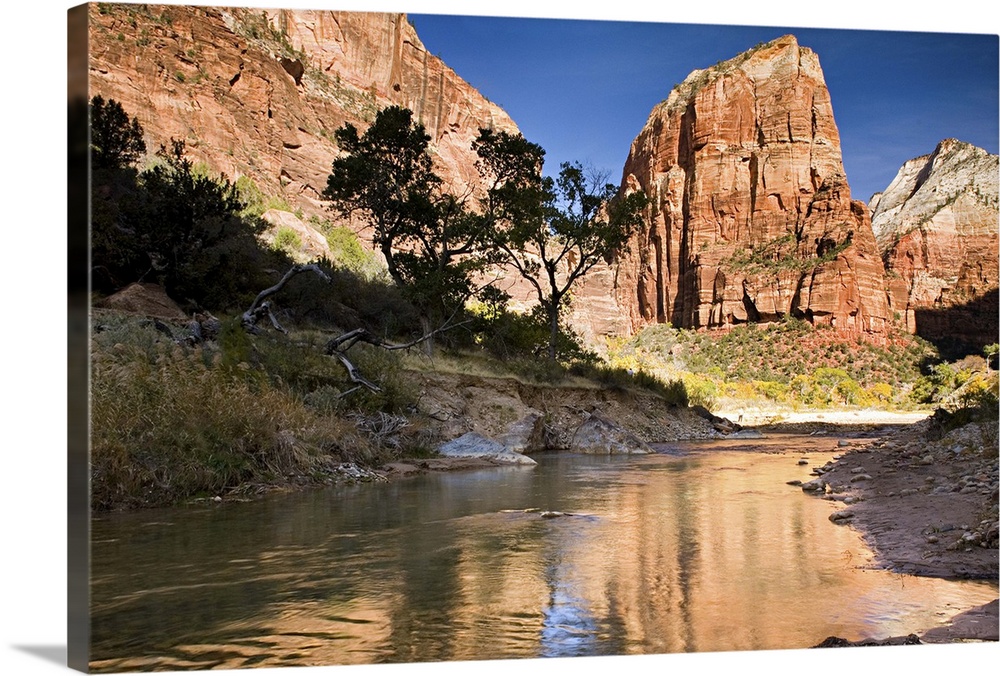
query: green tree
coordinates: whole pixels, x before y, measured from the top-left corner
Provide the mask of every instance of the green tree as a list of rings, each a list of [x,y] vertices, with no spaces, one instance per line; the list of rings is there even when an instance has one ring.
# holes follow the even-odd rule
[[[385,257],[389,275],[421,311],[426,329],[441,322],[464,304],[472,290],[471,274],[485,264],[482,252],[483,235],[478,221],[467,209],[464,201],[443,191],[441,178],[434,172],[428,149],[430,138],[421,124],[414,122],[411,110],[394,106],[381,110],[370,127],[362,134],[350,123],[336,130],[335,137],[343,155],[334,161],[324,195],[341,216],[360,217],[371,230],[372,244]]]
[[[266,249],[257,238],[265,226],[259,219],[243,215],[244,205],[234,184],[224,177],[212,177],[196,170],[191,160],[185,157],[185,143],[172,139],[170,148],[162,147],[157,155],[162,161],[139,174],[141,191],[122,217],[124,227],[132,233],[145,257],[146,270],[140,276],[156,278],[174,298],[217,309],[230,309],[248,302],[267,282],[263,271],[268,268],[281,269],[291,264],[285,253]]]
[[[105,100],[98,95],[92,98],[90,105],[90,148],[94,169],[122,168],[134,165],[146,152],[146,146],[143,137],[143,130],[136,117],[129,118],[120,103],[113,99]]]
[[[136,279],[133,271],[142,265],[144,254],[138,247],[134,232],[122,223],[122,215],[133,204],[139,191],[136,163],[146,150],[141,126],[136,118],[130,118],[117,100],[94,96],[88,104],[89,146],[91,173],[91,204],[90,243],[91,277],[94,288],[106,292],[111,292]]]
[[[215,178],[195,169],[193,163],[184,156],[185,144],[174,140],[169,148],[161,147],[156,164],[140,172],[134,165],[146,151],[142,128],[136,118],[130,118],[118,102],[95,96],[89,104],[90,146],[92,160],[91,265],[94,287],[109,293],[135,281],[156,281],[163,285],[173,298],[205,307],[228,309],[246,303],[269,282],[265,270],[291,265],[286,255],[266,250],[257,239],[264,223],[243,213],[244,206],[234,186],[224,177]]]
[[[483,205],[484,230],[504,263],[517,271],[532,287],[546,318],[549,334],[548,356],[552,361],[557,358],[560,316],[567,304],[574,285],[602,261],[611,262],[620,252],[641,223],[646,197],[640,192],[624,193],[594,172],[585,172],[580,163],[563,163],[556,179],[542,176],[544,153],[540,146],[526,141],[519,135],[483,129],[474,144],[479,158],[479,169],[489,186]]]

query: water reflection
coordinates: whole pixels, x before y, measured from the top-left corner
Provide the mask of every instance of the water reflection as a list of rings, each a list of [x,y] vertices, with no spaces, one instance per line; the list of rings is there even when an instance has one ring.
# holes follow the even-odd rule
[[[93,668],[104,671],[425,661],[806,647],[834,634],[848,638],[881,637],[926,629],[953,612],[997,598],[997,584],[903,578],[868,568],[871,556],[855,533],[826,519],[833,507],[784,484],[808,473],[795,463],[805,450],[821,465],[833,452],[808,439],[792,453],[772,440],[771,453],[747,453],[746,448],[638,458],[542,456],[539,466],[428,476],[386,485],[350,487],[276,497],[258,502],[107,517],[93,523]],[[572,513],[549,520],[531,509]]]

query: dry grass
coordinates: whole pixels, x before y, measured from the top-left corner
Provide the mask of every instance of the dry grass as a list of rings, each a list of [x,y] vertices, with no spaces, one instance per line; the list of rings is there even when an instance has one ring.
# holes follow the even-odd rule
[[[372,447],[348,419],[315,411],[281,383],[276,383],[244,362],[231,368],[221,367],[222,355],[198,348],[184,348],[145,332],[142,328],[120,326],[94,338],[91,376],[92,428],[92,503],[95,509],[171,504],[199,495],[220,495],[247,483],[266,484],[316,478],[335,462],[350,461],[368,464],[376,461]],[[131,341],[109,343],[108,339],[130,334]]]

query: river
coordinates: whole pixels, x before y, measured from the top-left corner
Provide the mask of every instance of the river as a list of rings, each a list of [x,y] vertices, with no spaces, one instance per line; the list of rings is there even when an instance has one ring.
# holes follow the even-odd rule
[[[899,575],[873,567],[872,554],[855,531],[827,519],[837,504],[809,496],[786,481],[809,478],[809,468],[827,462],[838,450],[829,438],[773,435],[765,439],[661,445],[656,455],[596,457],[554,453],[537,455],[538,465],[432,474],[385,483],[334,487],[273,496],[247,503],[227,503],[101,516],[92,523],[92,669],[100,671],[352,664],[531,657],[673,653],[810,647],[832,634],[853,640],[921,632],[964,610],[998,598],[996,581],[952,581]]]

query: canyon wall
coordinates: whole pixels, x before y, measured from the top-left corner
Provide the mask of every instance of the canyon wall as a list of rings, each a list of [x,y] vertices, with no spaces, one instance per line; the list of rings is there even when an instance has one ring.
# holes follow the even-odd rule
[[[873,196],[870,202],[873,230],[885,265],[891,310],[899,315],[908,330],[932,341],[958,343],[975,350],[998,340],[998,180],[998,156],[970,144],[952,138],[940,142],[933,152],[906,162],[886,190]]]
[[[865,203],[852,201],[843,166],[838,132],[818,56],[788,35],[707,69],[694,71],[656,107],[633,144],[623,172],[623,187],[643,190],[651,199],[647,226],[618,265],[616,298],[633,331],[655,321],[691,328],[726,327],[745,322],[771,322],[790,315],[849,333],[877,338],[890,328],[882,265]]]
[[[265,193],[310,216],[330,217],[321,198],[336,150],[334,131],[348,121],[363,130],[384,106],[401,105],[411,109],[429,133],[437,171],[452,190],[461,194],[478,179],[471,144],[481,126],[517,132],[515,122],[425,48],[404,14],[94,3],[89,7],[90,94],[118,100],[143,126],[150,152],[174,138],[185,140],[189,157],[234,180],[245,175]]]

